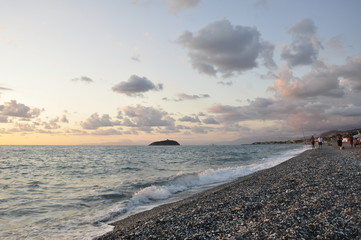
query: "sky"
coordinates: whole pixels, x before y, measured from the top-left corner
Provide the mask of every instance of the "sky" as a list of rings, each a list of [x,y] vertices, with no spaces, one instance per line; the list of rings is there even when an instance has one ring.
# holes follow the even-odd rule
[[[361,0],[351,0],[177,0],[0,0],[0,144],[19,145],[81,145],[85,144],[118,145],[145,145],[157,140],[172,139],[183,145],[212,144],[238,144],[272,140],[285,140],[306,137],[327,131],[361,128]]]

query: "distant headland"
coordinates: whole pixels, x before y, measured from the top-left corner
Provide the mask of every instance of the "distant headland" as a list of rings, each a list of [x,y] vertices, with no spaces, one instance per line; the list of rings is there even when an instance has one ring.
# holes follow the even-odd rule
[[[154,142],[148,145],[151,146],[156,146],[167,145],[165,146],[172,145],[180,145],[177,141],[171,140],[170,140],[166,139],[168,140]]]

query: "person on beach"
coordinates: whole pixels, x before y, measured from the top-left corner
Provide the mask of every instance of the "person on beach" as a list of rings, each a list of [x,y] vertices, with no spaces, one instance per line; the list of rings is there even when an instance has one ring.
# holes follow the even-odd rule
[[[323,142],[323,138],[320,136],[318,139],[318,143],[319,149],[322,149]]]
[[[356,138],[354,142],[355,142],[354,145],[355,149],[357,145],[361,145],[360,144],[360,138]],[[361,146],[360,146],[360,147],[361,147]]]
[[[342,137],[341,136],[337,139],[337,143],[340,150],[342,150],[343,149],[342,144]]]
[[[312,145],[312,149],[316,148],[315,147],[315,138],[312,136],[310,139]]]
[[[353,144],[354,140],[353,136],[350,136],[349,139],[349,143],[350,141],[351,148],[353,148]]]

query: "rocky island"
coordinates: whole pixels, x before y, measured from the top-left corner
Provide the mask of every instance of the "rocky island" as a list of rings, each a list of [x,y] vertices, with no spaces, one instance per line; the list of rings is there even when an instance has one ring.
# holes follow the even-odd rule
[[[164,146],[173,145],[180,145],[177,141],[171,140],[170,140],[166,139],[168,140],[154,142],[148,145],[151,146],[159,146],[166,145]]]

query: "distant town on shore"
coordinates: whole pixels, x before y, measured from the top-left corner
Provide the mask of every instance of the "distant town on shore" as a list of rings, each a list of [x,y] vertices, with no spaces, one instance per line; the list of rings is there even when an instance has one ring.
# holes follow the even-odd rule
[[[340,130],[334,130],[322,133],[318,136],[314,135],[315,138],[321,136],[326,141],[334,140],[338,138],[338,137],[347,138],[361,133],[361,128],[357,128],[359,129],[347,130],[342,131]],[[298,139],[294,140],[276,141],[253,142],[252,145],[265,144],[304,144],[308,143],[311,136],[306,136],[303,138]]]

